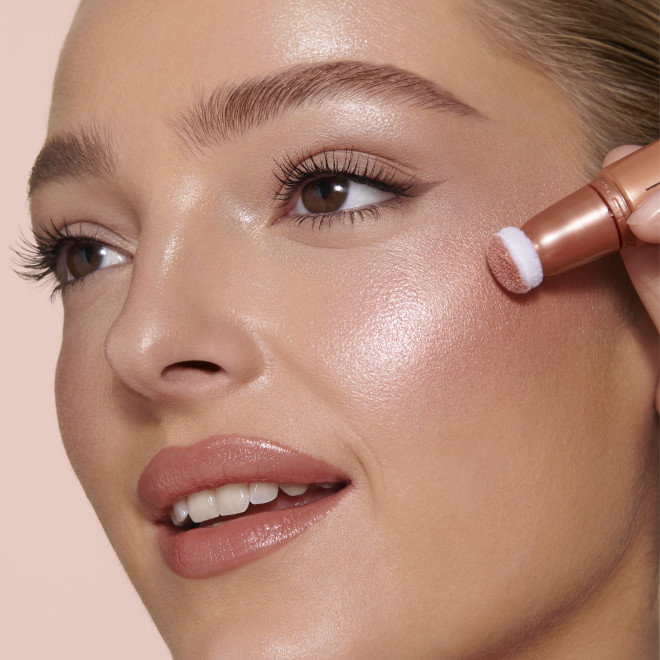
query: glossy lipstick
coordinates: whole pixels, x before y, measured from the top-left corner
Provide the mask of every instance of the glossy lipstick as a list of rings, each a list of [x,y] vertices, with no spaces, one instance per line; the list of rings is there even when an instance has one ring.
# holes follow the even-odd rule
[[[558,274],[627,247],[643,244],[627,226],[627,220],[636,208],[654,191],[660,189],[660,141],[656,141],[603,168],[597,178],[527,221],[521,228],[507,227],[491,237],[487,250],[487,260],[493,275],[503,287],[514,293],[525,293],[540,284],[544,276]]]
[[[157,528],[157,541],[162,557],[173,572],[185,578],[202,578],[216,575],[258,559],[284,545],[327,515],[341,500],[347,491],[348,477],[338,469],[318,460],[264,439],[233,435],[212,437],[187,447],[168,447],[157,454],[146,467],[138,481],[138,498],[146,516]],[[170,521],[170,510],[177,500],[190,494],[232,483],[257,483],[337,484],[335,489],[298,498],[281,497],[280,502],[257,507],[238,516],[232,516],[217,526],[204,526],[188,529],[175,527]]]

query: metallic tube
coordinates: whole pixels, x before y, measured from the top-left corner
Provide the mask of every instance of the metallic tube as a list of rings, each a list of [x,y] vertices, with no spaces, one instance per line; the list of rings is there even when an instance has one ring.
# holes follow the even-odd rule
[[[530,219],[521,228],[531,241],[542,265],[544,275],[552,275],[565,271],[626,247],[643,244],[632,233],[627,225],[627,219],[652,191],[660,188],[660,141],[656,141],[604,168],[596,179]]]

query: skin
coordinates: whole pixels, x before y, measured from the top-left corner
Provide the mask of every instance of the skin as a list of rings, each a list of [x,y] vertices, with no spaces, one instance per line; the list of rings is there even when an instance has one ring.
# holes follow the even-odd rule
[[[517,224],[584,182],[581,154],[585,140],[561,92],[543,76],[489,48],[458,2],[244,2],[89,0],[80,8],[60,60],[49,126],[49,138],[91,123],[111,133],[119,167],[116,175],[62,180],[38,188],[32,203],[35,228],[65,219],[73,231],[90,228],[133,260],[98,272],[64,292],[65,321],[56,387],[62,435],[70,460],[112,543],[175,658],[258,657],[281,658],[650,658],[658,646],[654,618],[657,546],[657,419],[654,406],[658,338],[616,255],[549,281],[524,299],[507,295],[494,283],[484,263],[485,242],[501,226]],[[138,510],[136,480],[151,458],[167,445],[187,445],[214,434],[231,432],[266,437],[337,466],[351,476],[353,490],[333,513],[277,552],[218,577],[189,581],[171,573],[158,554],[153,527]],[[357,101],[299,109],[217,147],[191,153],[172,133],[170,119],[197,91],[308,62],[345,59],[392,64],[433,79],[479,111],[485,120]],[[404,204],[383,209],[379,219],[320,228],[288,222],[274,201],[273,159],[326,147],[352,149],[391,161],[427,186]],[[219,375],[179,365],[194,359],[221,365]]]

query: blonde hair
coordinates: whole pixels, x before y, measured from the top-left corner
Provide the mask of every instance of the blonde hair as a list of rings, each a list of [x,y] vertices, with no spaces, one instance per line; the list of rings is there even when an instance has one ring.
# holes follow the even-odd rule
[[[471,14],[489,40],[515,57],[530,62],[551,78],[568,96],[588,138],[590,152],[585,155],[589,167],[597,171],[605,153],[618,144],[645,144],[658,138],[659,120],[659,86],[658,0],[472,0]]]

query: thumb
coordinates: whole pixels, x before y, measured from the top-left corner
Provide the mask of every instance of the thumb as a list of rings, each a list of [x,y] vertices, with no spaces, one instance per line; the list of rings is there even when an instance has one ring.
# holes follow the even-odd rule
[[[632,232],[639,238],[648,243],[660,243],[660,188],[650,195],[628,219],[627,223]]]

